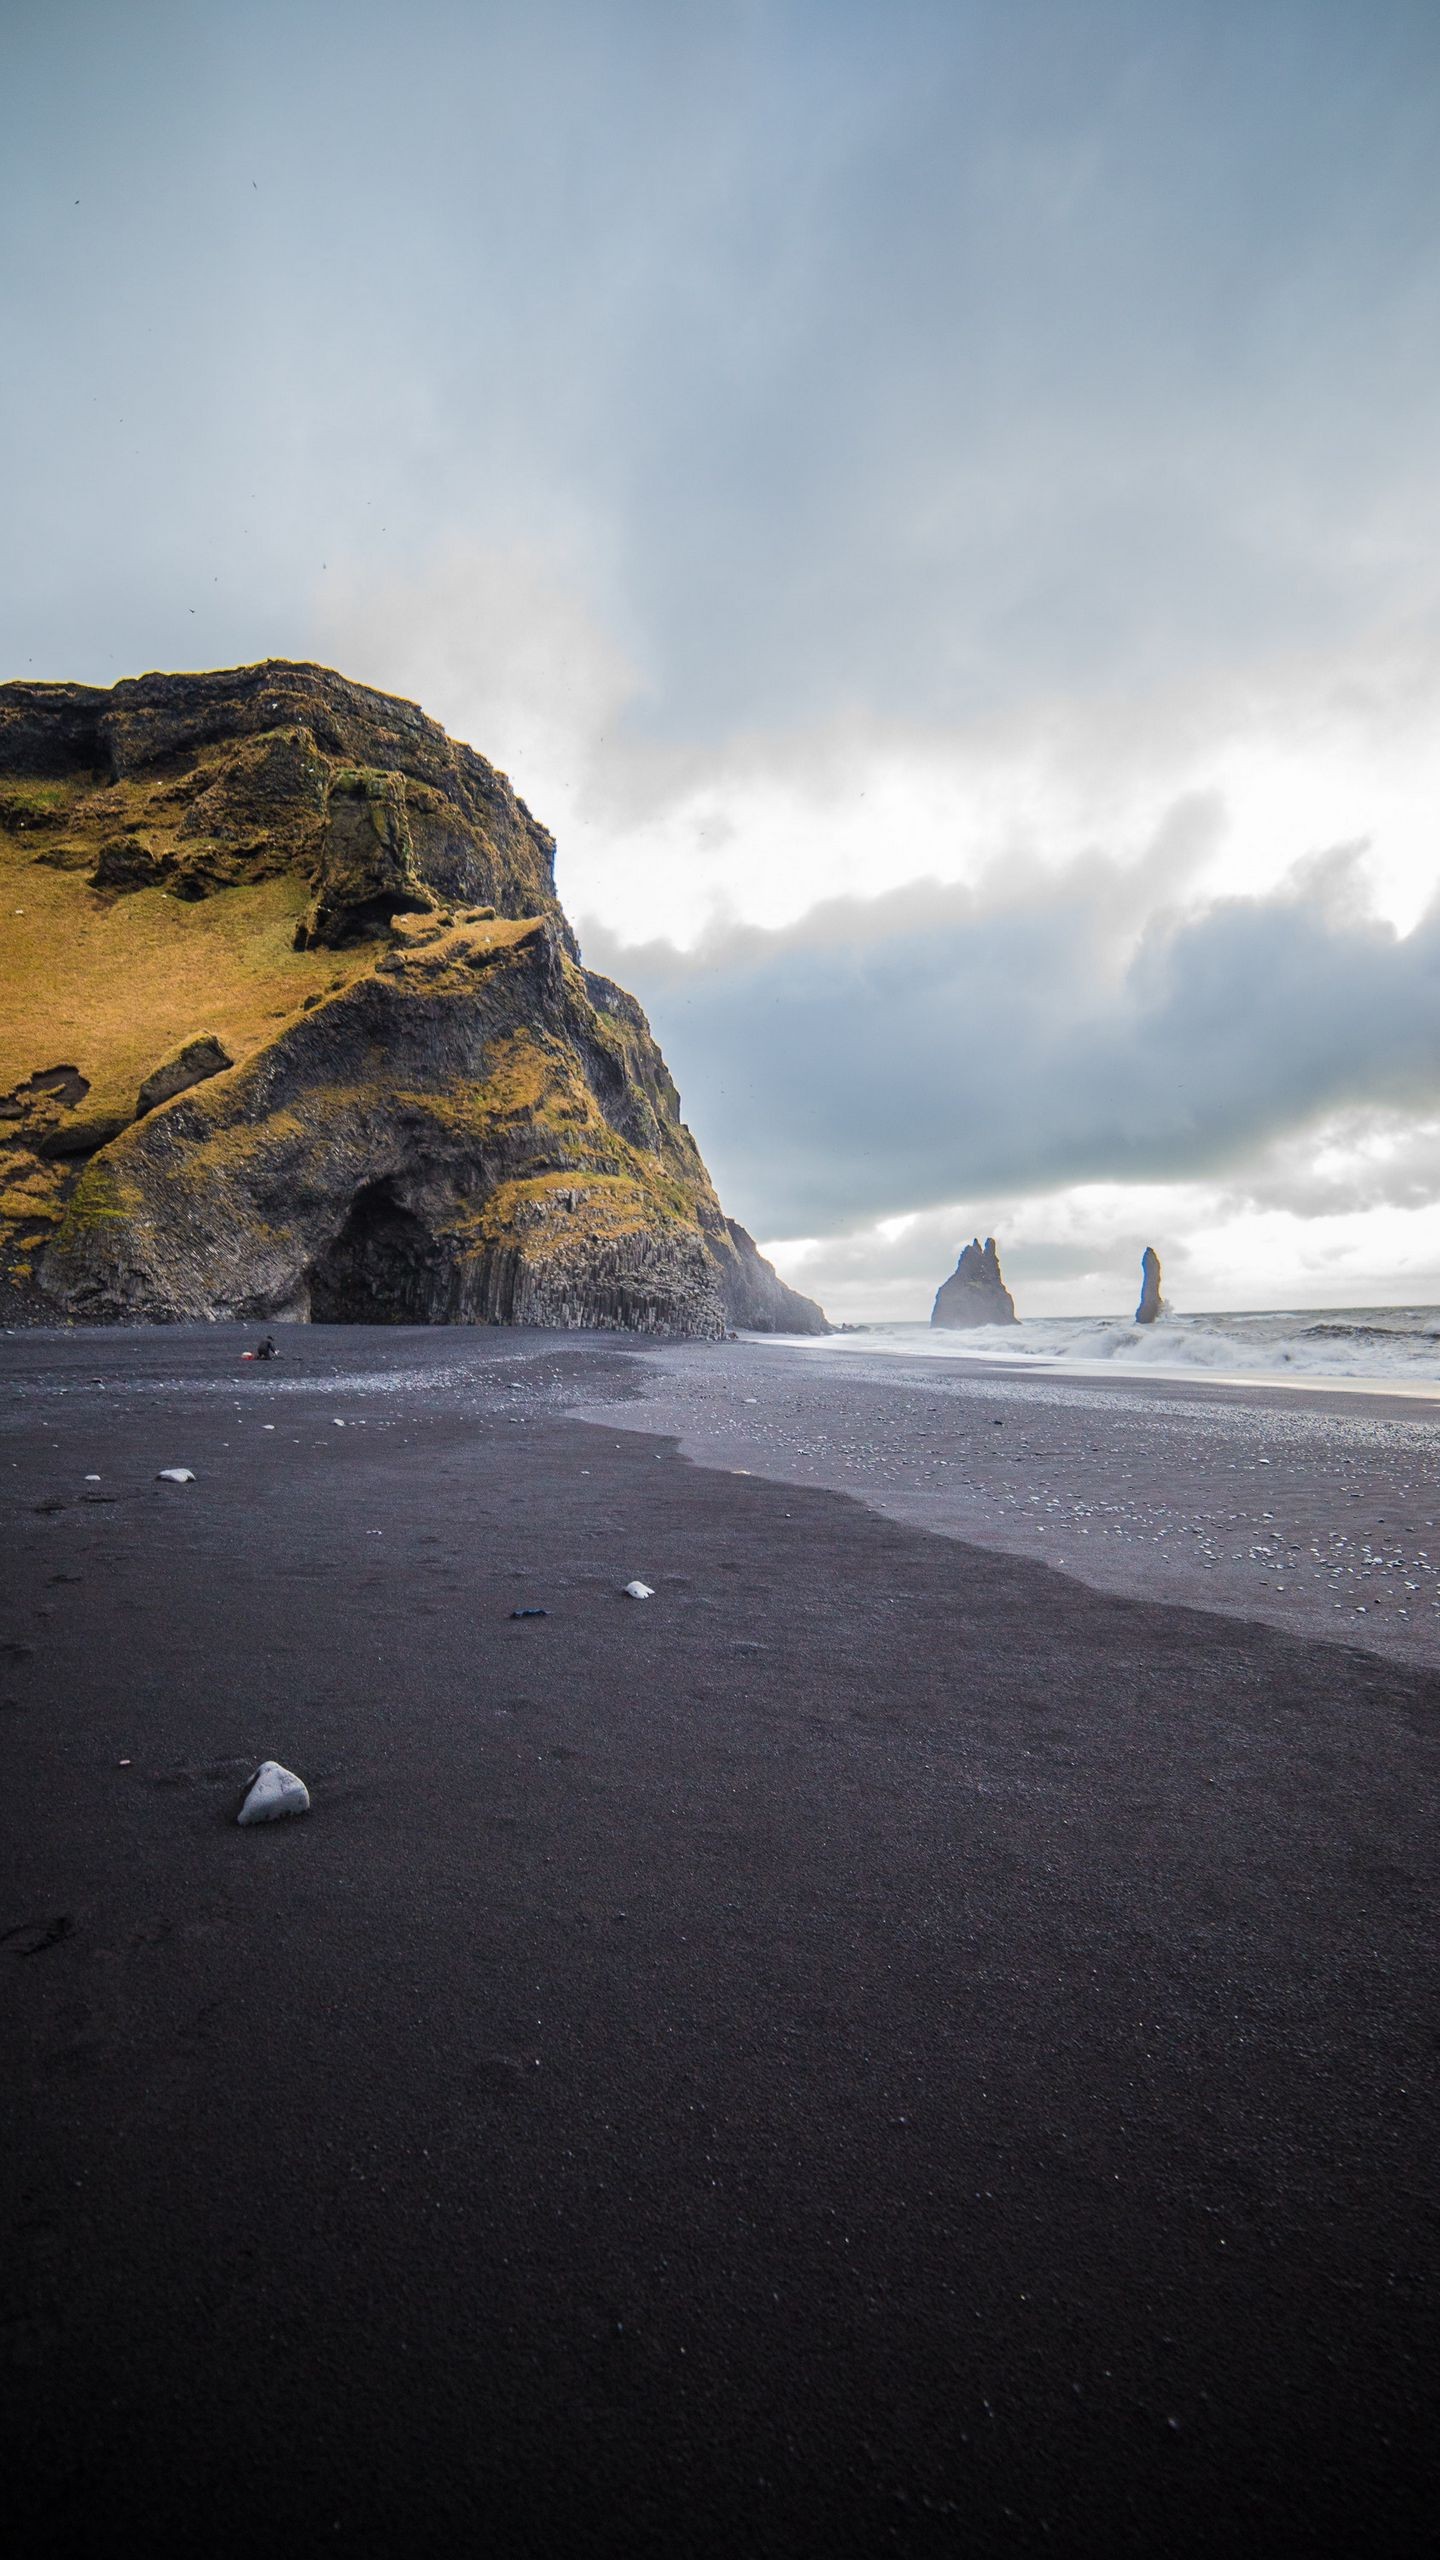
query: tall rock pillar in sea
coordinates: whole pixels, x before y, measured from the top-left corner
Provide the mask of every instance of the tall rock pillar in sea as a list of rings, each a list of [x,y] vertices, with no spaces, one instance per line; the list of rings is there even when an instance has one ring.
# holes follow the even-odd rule
[[[1165,1311],[1161,1293],[1161,1264],[1158,1256],[1152,1247],[1146,1246],[1142,1258],[1142,1291],[1135,1315],[1135,1323],[1147,1325],[1154,1323]]]
[[[1013,1298],[1003,1282],[994,1238],[986,1238],[983,1249],[978,1237],[961,1251],[955,1272],[940,1286],[931,1315],[932,1327],[961,1329],[985,1325],[1017,1323]]]

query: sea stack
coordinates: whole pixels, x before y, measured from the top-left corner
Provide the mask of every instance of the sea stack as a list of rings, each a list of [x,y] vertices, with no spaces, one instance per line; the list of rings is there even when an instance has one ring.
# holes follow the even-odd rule
[[[8,1321],[518,1323],[713,1337],[732,1329],[827,1331],[822,1310],[782,1284],[743,1228],[725,1218],[639,1004],[587,968],[555,891],[552,839],[497,770],[416,708],[312,664],[273,663],[94,686],[23,681],[0,685],[0,885],[8,918],[0,980],[0,1311]]]
[[[977,1237],[961,1251],[955,1271],[941,1286],[932,1309],[931,1326],[959,1329],[988,1325],[1011,1325],[1017,1322],[1013,1298],[1003,1282],[994,1238],[986,1238],[983,1247]]]
[[[1158,1256],[1152,1247],[1146,1246],[1142,1258],[1142,1288],[1140,1300],[1135,1313],[1135,1323],[1145,1325],[1153,1323],[1165,1312],[1161,1295],[1161,1264]]]

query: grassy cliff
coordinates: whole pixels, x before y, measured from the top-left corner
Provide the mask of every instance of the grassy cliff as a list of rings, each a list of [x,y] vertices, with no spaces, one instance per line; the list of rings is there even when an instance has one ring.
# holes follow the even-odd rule
[[[584,969],[554,891],[552,843],[498,772],[415,710],[318,668],[273,664],[221,674],[146,677],[108,691],[65,685],[0,686],[0,1270],[14,1309],[98,1320],[242,1316],[429,1321],[522,1320],[711,1334],[734,1322],[816,1329],[823,1317],[779,1282],[720,1209],[641,1011],[624,992]]]

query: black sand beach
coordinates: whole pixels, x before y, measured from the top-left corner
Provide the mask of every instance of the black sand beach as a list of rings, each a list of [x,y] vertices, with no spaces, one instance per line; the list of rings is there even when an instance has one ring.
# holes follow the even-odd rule
[[[1440,1401],[1330,1382],[1297,1386],[1033,1367],[874,1353],[855,1343],[797,1346],[743,1339],[720,1347],[676,1345],[639,1367],[640,1404],[586,1402],[584,1416],[672,1434],[694,1459],[791,1483],[849,1491],[890,1518],[1056,1565],[1103,1590],[1235,1615],[1440,1670]]]
[[[1425,1665],[1241,1617],[1098,1589],[1031,1558],[882,1516],[842,1492],[687,1463],[638,1395],[701,1360],[564,1336],[285,1331],[273,1370],[239,1365],[245,1337],[219,1330],[7,1339],[3,1641],[6,2498],[15,2550],[563,2554],[1409,2553],[1428,2546],[1434,2516],[1434,1821],[1426,1798],[1440,1681]],[[245,1776],[272,1753],[310,1782],[309,1818],[247,1832],[232,1822]]]

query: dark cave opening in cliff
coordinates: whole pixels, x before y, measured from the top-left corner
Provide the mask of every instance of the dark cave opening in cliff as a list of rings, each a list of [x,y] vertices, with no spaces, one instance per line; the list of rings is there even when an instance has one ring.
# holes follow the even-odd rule
[[[424,1223],[398,1202],[388,1181],[370,1184],[356,1196],[343,1227],[310,1270],[311,1321],[323,1323],[418,1324],[434,1321],[441,1256]]]

